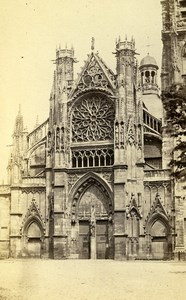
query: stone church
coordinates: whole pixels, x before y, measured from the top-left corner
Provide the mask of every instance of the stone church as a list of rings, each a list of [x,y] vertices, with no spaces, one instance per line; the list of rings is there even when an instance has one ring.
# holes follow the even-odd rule
[[[39,125],[31,132],[25,132],[21,112],[16,117],[13,135],[13,146],[8,165],[9,185],[0,186],[0,257],[33,257],[62,259],[66,258],[81,259],[114,259],[119,260],[142,259],[186,259],[186,203],[183,187],[172,178],[169,164],[174,142],[166,130],[167,122],[160,95],[160,91],[157,83],[158,67],[155,59],[148,54],[138,65],[136,58],[135,40],[117,40],[115,49],[116,65],[116,74],[109,68],[94,48],[94,39],[87,59],[77,80],[74,81],[74,63],[76,62],[73,49],[57,49],[55,62],[56,68],[49,103],[49,117],[44,123]],[[161,78],[163,91],[173,83],[186,83],[186,0],[163,0],[162,5],[162,16],[163,20],[162,37],[163,46]]]

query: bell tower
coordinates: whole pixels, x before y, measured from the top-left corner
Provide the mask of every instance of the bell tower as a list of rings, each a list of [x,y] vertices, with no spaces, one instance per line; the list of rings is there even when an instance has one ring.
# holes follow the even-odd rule
[[[162,38],[163,45],[161,81],[162,85],[162,99],[165,105],[164,115],[163,138],[163,147],[162,151],[163,157],[163,168],[170,168],[170,162],[172,161],[176,163],[171,167],[170,172],[178,172],[182,169],[175,166],[180,160],[181,152],[175,149],[181,147],[181,143],[185,142],[184,132],[186,127],[179,122],[180,116],[182,113],[183,108],[181,104],[177,102],[177,98],[181,97],[185,98],[185,95],[181,96],[181,88],[184,91],[186,84],[186,0],[165,0],[161,1],[162,7],[162,19],[163,23]],[[181,255],[185,255],[186,238],[185,237],[185,223],[186,217],[184,209],[184,199],[185,192],[184,188],[185,182],[180,180],[174,176],[173,185],[173,200],[174,226],[176,234],[175,241],[174,257],[179,260]],[[171,105],[173,99],[175,103],[174,111],[178,112],[178,115],[175,119],[173,111],[171,111]],[[176,118],[178,121],[174,122]],[[170,110],[172,114],[170,115]]]

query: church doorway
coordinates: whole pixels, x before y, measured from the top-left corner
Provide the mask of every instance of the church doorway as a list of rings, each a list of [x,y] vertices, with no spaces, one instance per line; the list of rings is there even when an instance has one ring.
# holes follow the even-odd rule
[[[93,258],[100,259],[106,259],[110,258],[109,248],[108,235],[108,228],[109,226],[108,221],[103,221],[99,220],[96,222],[95,231],[95,237],[93,237],[91,231],[91,222],[87,221],[80,221],[79,224],[79,258],[82,259],[89,259]]]
[[[27,232],[27,248],[28,256],[31,257],[35,258],[39,258],[41,257],[42,243],[41,238],[42,236],[41,231],[39,227],[36,222],[32,222],[29,226]]]
[[[78,240],[79,250],[79,259],[109,259],[113,258],[113,242],[112,209],[110,199],[108,199],[108,195],[104,193],[104,190],[100,188],[97,184],[93,184],[88,187],[83,194],[79,200],[77,210],[77,214],[79,222],[79,236]]]
[[[162,260],[167,259],[169,258],[168,249],[168,236],[167,229],[163,222],[162,222],[158,220],[152,225],[150,233],[152,242],[151,245],[151,249],[152,259],[157,259]]]

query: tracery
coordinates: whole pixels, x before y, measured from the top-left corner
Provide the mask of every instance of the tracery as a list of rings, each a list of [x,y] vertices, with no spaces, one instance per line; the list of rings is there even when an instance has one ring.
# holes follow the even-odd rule
[[[113,132],[114,112],[114,108],[112,103],[102,96],[90,96],[92,97],[87,97],[80,101],[73,111],[72,116],[72,142],[96,141],[100,141],[113,139]]]

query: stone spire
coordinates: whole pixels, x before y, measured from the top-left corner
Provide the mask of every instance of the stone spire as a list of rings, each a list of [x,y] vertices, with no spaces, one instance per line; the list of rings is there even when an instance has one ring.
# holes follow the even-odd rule
[[[15,135],[20,135],[23,131],[23,117],[21,113],[21,105],[19,105],[19,110],[15,121],[14,134]]]

